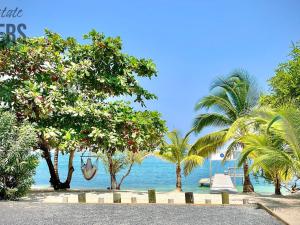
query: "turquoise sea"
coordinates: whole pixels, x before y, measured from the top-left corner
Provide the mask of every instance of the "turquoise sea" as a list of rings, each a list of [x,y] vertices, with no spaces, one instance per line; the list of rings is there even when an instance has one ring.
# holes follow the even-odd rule
[[[158,191],[171,191],[175,189],[175,167],[173,164],[163,161],[152,156],[146,158],[141,165],[134,165],[130,174],[125,180],[120,189],[137,190],[147,190],[154,187]],[[88,181],[83,178],[80,167],[80,156],[78,153],[74,159],[74,166],[75,170],[72,177],[71,188],[80,188],[105,189],[108,187],[110,182],[108,174],[105,170],[100,160],[98,163],[98,171],[96,175],[92,180]],[[209,193],[209,188],[205,187],[199,187],[198,184],[199,179],[209,177],[209,162],[207,159],[203,165],[203,166],[197,168],[187,177],[182,176],[183,188],[184,191],[191,191],[201,193]],[[49,174],[47,165],[44,159],[41,159],[34,178],[35,179],[35,183],[34,187],[49,187]],[[273,185],[260,178],[259,179],[252,177],[252,181],[255,187],[255,192],[266,194],[272,194],[274,191]],[[222,173],[230,167],[234,167],[235,161],[227,161],[224,165],[219,161],[212,161],[212,173]],[[59,160],[59,172],[61,180],[65,179],[67,173],[68,155],[60,155]],[[242,179],[238,177],[236,186],[240,192],[242,189]]]

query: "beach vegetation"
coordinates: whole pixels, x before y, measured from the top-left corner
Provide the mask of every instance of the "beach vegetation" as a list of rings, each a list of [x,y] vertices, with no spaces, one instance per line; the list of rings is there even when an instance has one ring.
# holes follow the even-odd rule
[[[155,156],[168,162],[176,164],[176,191],[182,191],[182,165],[184,168],[184,174],[187,175],[191,172],[193,168],[200,165],[204,162],[204,158],[198,155],[190,154],[190,149],[191,145],[189,143],[189,133],[183,137],[181,135],[178,130],[173,130],[167,134],[168,139],[160,150],[155,152]]]
[[[149,152],[145,151],[138,151],[136,152],[128,151],[129,150],[122,152],[116,152],[112,155],[108,153],[99,153],[98,155],[101,159],[106,170],[110,175],[110,185],[109,189],[114,190],[120,190],[123,183],[125,179],[129,175],[131,171],[133,166],[136,164],[141,164],[145,158],[149,155]],[[121,173],[123,173],[120,175],[119,182],[117,176]]]
[[[29,190],[34,181],[32,180],[35,173],[35,170],[38,164],[38,155],[32,153],[32,149],[36,146],[37,137],[35,128],[27,122],[19,123],[13,113],[0,111],[0,199],[9,200],[15,200],[25,195]]]
[[[275,71],[275,73],[269,81],[269,85],[271,90],[270,93],[263,95],[260,100],[262,105],[268,105],[275,108],[283,105],[290,104],[294,105],[295,107],[300,108],[300,78],[299,80],[300,72],[300,42],[293,44],[292,49],[289,55],[289,59],[287,61],[280,64]]]
[[[69,188],[74,170],[73,159],[76,151],[81,151],[87,148],[91,151],[112,151],[106,146],[122,146],[126,144],[130,147],[117,149],[120,151],[134,149],[135,144],[131,145],[130,139],[126,137],[126,130],[131,134],[135,133],[134,129],[136,122],[122,120],[127,111],[133,111],[133,107],[119,99],[129,98],[141,106],[145,106],[145,100],[156,99],[155,95],[149,92],[139,85],[138,79],[156,77],[156,67],[151,59],[139,58],[122,53],[122,40],[118,37],[108,37],[93,30],[84,36],[84,40],[80,42],[71,37],[64,38],[56,33],[46,30],[44,37],[20,38],[15,41],[10,41],[6,38],[2,39],[0,51],[0,98],[2,110],[11,111],[15,114],[17,121],[27,121],[35,125],[37,132],[37,149],[40,149],[49,169],[51,186],[56,190]],[[58,176],[59,153],[69,154],[68,172],[65,180]],[[51,155],[55,152],[54,163]],[[156,119],[160,115],[154,112]],[[161,130],[158,128],[159,136]],[[122,145],[118,142],[122,140]]]
[[[193,129],[196,134],[200,133],[204,128],[208,127],[219,128],[219,130],[213,131],[199,138],[193,145],[190,150],[191,154],[198,155],[204,157],[208,157],[212,154],[217,152],[221,148],[226,148],[226,153],[224,159],[224,161],[231,157],[235,152],[244,148],[244,144],[240,138],[244,136],[247,131],[245,126],[238,126],[236,121],[249,115],[257,104],[258,103],[259,95],[256,84],[246,71],[238,70],[232,73],[228,76],[224,78],[219,78],[214,81],[211,87],[211,94],[202,98],[196,105],[195,109],[198,110],[205,109],[209,112],[199,114],[195,119]],[[249,165],[249,160],[245,158],[243,165],[244,177],[243,192],[253,192],[254,188],[251,182],[248,171]]]
[[[100,157],[106,166],[105,166],[110,175],[111,183],[111,189],[119,189],[123,181],[129,174],[134,163],[141,163],[142,157],[152,152],[163,144],[165,134],[167,130],[165,123],[161,118],[161,116],[158,112],[152,111],[134,111],[129,105],[122,102],[118,102],[119,106],[116,109],[115,113],[111,114],[110,122],[108,125],[110,129],[103,130],[103,127],[96,122],[95,123],[90,134],[90,140],[94,150]],[[116,179],[116,174],[127,167],[129,167],[125,176],[118,183]]]
[[[249,171],[253,171],[273,183],[275,188],[275,195],[281,195],[281,188],[284,187],[291,191],[292,186],[287,183],[295,179],[300,180],[300,111],[292,105],[286,105],[274,110],[269,107],[263,107],[253,113],[253,116],[248,121],[252,121],[251,123],[256,125],[255,131],[247,134],[240,139],[245,145],[240,156],[240,165],[244,160],[246,158],[250,158],[252,162]]]

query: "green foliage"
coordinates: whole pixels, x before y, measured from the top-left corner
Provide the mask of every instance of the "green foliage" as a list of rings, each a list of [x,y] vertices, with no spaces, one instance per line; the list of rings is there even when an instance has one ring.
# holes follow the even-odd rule
[[[299,89],[300,83],[300,46],[298,42],[296,45],[293,45],[293,48],[290,54],[290,60],[279,65],[275,72],[275,74],[269,81],[271,88],[271,94],[263,96],[261,100],[262,104],[269,104],[273,106],[273,107],[277,107],[285,104],[289,102],[294,104],[298,107],[300,107],[300,87]]]
[[[153,151],[163,143],[164,135],[166,131],[165,122],[160,119],[160,114],[156,112],[146,111],[141,112],[141,111],[136,112],[130,107],[122,102],[114,102],[117,104],[116,111],[112,115],[108,125],[110,129],[103,129],[103,125],[98,125],[99,121],[95,121],[92,131],[89,135],[92,141],[92,150],[100,155],[111,176],[112,182],[111,188],[115,188],[119,189],[124,179],[129,175],[132,166],[136,163],[140,163],[142,158],[141,156]],[[127,173],[123,176],[117,185],[116,174],[129,166]]]
[[[114,118],[113,116],[116,111],[126,111],[129,107],[121,103],[107,102],[107,98],[125,95],[136,96],[136,100],[144,105],[144,99],[154,99],[154,95],[149,93],[138,84],[136,77],[138,76],[151,78],[156,72],[155,66],[151,60],[139,59],[122,53],[122,44],[120,38],[107,38],[102,34],[92,31],[83,37],[87,40],[87,44],[81,44],[72,38],[64,39],[56,33],[46,31],[45,36],[40,38],[18,39],[16,43],[0,52],[0,76],[2,80],[0,84],[0,98],[5,104],[6,108],[13,108],[19,120],[27,119],[37,124],[41,136],[54,147],[60,148],[62,151],[82,146],[82,140],[86,140],[91,132],[95,121],[99,121],[100,128],[107,127]]]
[[[186,136],[182,138],[177,130],[168,133],[168,138],[170,142],[171,143],[165,142],[164,144],[160,151],[155,151],[155,156],[156,156],[164,160],[175,164],[179,167],[183,162],[184,168],[184,174],[187,175],[192,171],[192,169],[202,164],[204,160],[204,158],[200,156],[192,154],[190,152],[189,135],[186,135]]]
[[[149,152],[145,151],[140,151],[134,152],[127,150],[122,152],[118,151],[119,152],[114,152],[114,154],[107,153],[103,153],[99,152],[98,156],[102,161],[107,172],[110,174],[111,178],[111,189],[120,189],[122,184],[125,179],[130,173],[133,166],[133,165],[137,164],[141,164],[144,159],[149,155]],[[118,174],[123,171],[125,171],[125,172],[120,179],[118,183],[117,179],[117,174]]]
[[[110,159],[108,154],[100,153],[98,153],[98,157],[101,158],[102,161],[106,170],[106,171],[110,173],[110,165],[113,174],[117,174],[121,172],[123,170],[134,164],[141,164],[144,159],[149,155],[149,152],[143,151],[135,152],[135,153],[130,151],[127,151],[123,152],[117,152],[113,155],[111,159]]]
[[[280,189],[280,183],[290,181],[294,176],[299,177],[300,173],[300,141],[299,137],[300,133],[299,131],[300,121],[300,111],[293,106],[284,106],[275,111],[268,107],[263,107],[253,113],[249,120],[252,120],[253,124],[257,124],[255,131],[244,135],[241,139],[245,146],[240,157],[240,163],[241,165],[245,158],[251,158],[253,162],[250,169],[256,173],[261,173],[262,176],[271,181]],[[276,194],[280,194],[279,190]]]
[[[197,116],[194,122],[194,130],[198,133],[205,127],[211,126],[220,128],[220,130],[208,134],[199,138],[191,148],[191,153],[206,157],[213,153],[214,153],[221,147],[228,143],[227,151],[225,159],[229,157],[237,148],[241,147],[241,143],[235,140],[242,136],[245,131],[245,127],[240,126],[240,120],[250,114],[257,103],[259,95],[257,91],[254,83],[246,72],[242,71],[236,71],[228,76],[226,79],[217,79],[213,84],[211,88],[212,94],[201,99],[196,106],[196,111],[203,108],[215,111],[212,112],[204,113]]]
[[[36,125],[38,136],[38,148],[42,149],[46,156],[51,149],[57,149],[64,153],[68,153],[86,147],[94,151],[117,151],[130,150],[135,151],[142,148],[146,150],[154,149],[161,141],[165,131],[165,122],[160,119],[160,114],[156,112],[143,111],[139,112],[133,110],[128,103],[114,100],[119,97],[131,96],[143,106],[145,100],[157,98],[138,84],[138,77],[151,78],[156,75],[156,68],[152,60],[130,56],[122,52],[122,43],[120,38],[105,37],[104,35],[93,30],[84,37],[85,41],[83,45],[72,38],[63,38],[57,34],[46,30],[44,37],[20,39],[0,50],[0,100],[4,110],[13,110],[19,121],[27,120]],[[51,183],[55,182],[53,169],[50,165]],[[70,164],[69,171],[73,171]]]
[[[27,123],[22,124],[19,126],[14,115],[8,112],[0,112],[0,199],[17,199],[25,195],[33,183],[33,176],[38,163],[38,157],[31,152],[32,148],[36,143],[36,132],[34,128]]]
[[[152,151],[163,142],[163,138],[166,131],[165,121],[161,120],[159,113],[151,111],[134,111],[129,105],[122,102],[115,102],[108,105],[108,110],[113,111],[109,113],[110,117],[106,121],[100,120],[93,122],[92,132],[89,134],[90,140],[93,145],[93,151],[97,152],[102,150],[112,153],[115,151],[124,151],[126,150],[135,152],[140,151]]]
[[[11,47],[9,46],[13,45],[13,41],[10,39],[9,35],[3,34],[1,35],[0,36],[0,50],[6,48]]]
[[[244,71],[235,71],[226,78],[224,79],[217,79],[213,84],[211,88],[212,94],[201,99],[196,106],[196,110],[203,109],[214,110],[211,112],[199,114],[194,121],[194,126],[193,130],[198,133],[206,127],[218,127],[220,130],[204,135],[197,140],[191,148],[190,153],[197,156],[207,157],[213,153],[217,152],[219,148],[227,146],[226,155],[225,153],[224,161],[230,157],[237,149],[243,148],[243,144],[240,139],[245,133],[247,131],[245,126],[239,126],[240,120],[244,120],[251,112],[257,103],[259,96],[255,83],[251,80],[248,74]],[[248,174],[245,173],[244,185],[243,192],[252,192],[253,188]],[[246,159],[244,166],[244,171],[246,171],[248,166]]]

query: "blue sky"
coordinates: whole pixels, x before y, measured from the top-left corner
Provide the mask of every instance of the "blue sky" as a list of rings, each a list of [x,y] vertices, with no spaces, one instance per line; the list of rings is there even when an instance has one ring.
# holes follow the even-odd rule
[[[41,36],[45,27],[66,36],[73,36],[80,40],[82,35],[93,28],[110,36],[121,36],[124,46],[124,52],[139,57],[153,58],[159,72],[158,77],[150,81],[145,80],[141,81],[144,86],[157,95],[159,100],[147,103],[148,108],[157,110],[161,112],[170,129],[176,128],[184,132],[190,129],[195,113],[193,108],[197,100],[209,93],[209,87],[214,78],[227,74],[236,69],[242,68],[246,70],[256,78],[260,88],[265,91],[269,90],[266,82],[273,74],[278,64],[286,60],[292,43],[300,40],[300,1],[293,0],[264,1],[260,0],[238,1],[227,0],[221,1],[181,1],[154,0],[148,1],[115,1],[87,0],[83,1],[59,0],[44,1],[22,0],[0,0],[0,9],[17,7],[22,8],[24,12],[22,17],[18,19],[6,19],[0,18],[0,23],[27,23],[26,36]]]

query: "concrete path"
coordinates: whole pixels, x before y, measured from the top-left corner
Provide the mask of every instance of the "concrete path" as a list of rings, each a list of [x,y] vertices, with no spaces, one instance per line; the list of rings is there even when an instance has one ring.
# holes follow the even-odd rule
[[[268,214],[263,210],[254,208],[249,206],[210,206],[151,204],[60,204],[35,203],[29,202],[0,202],[0,224],[29,225],[43,224],[44,225],[56,224],[63,225],[69,224],[76,225],[143,225],[220,225],[279,225],[282,224]]]
[[[224,191],[231,193],[237,193],[237,190],[233,184],[230,176],[229,175],[219,174],[215,174],[213,178],[212,185],[210,189],[210,192],[213,193],[220,193]]]
[[[291,225],[300,225],[300,195],[298,194],[299,195],[284,196],[286,197],[280,196],[265,196],[257,197],[255,198],[255,202],[257,202],[261,203],[273,211],[273,212]]]

